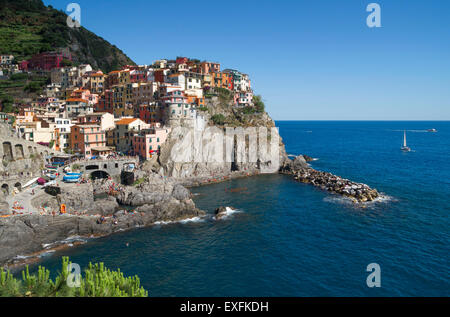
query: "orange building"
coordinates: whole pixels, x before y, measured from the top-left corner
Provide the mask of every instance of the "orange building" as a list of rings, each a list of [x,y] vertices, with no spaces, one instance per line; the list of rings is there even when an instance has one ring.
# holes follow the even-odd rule
[[[192,104],[194,104],[198,107],[204,107],[205,105],[205,103],[204,98],[193,96],[187,96],[187,103]]]
[[[219,72],[212,72],[211,75],[211,83],[212,87],[223,88],[230,89],[228,90],[233,90],[233,79],[232,74]]]
[[[201,72],[204,74],[215,73],[220,73],[220,64],[218,63],[208,62],[204,61],[206,62],[201,62],[200,65]]]
[[[94,124],[87,124],[83,125],[75,125],[71,127],[70,142],[70,147],[75,153],[79,153],[87,158],[91,157],[93,152],[106,147],[106,137],[105,132],[101,129],[100,125]]]

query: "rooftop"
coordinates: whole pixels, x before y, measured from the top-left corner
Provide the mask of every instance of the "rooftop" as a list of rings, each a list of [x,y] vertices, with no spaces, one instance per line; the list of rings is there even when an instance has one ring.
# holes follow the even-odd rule
[[[136,118],[124,118],[122,119],[117,122],[116,121],[116,125],[127,125],[135,121],[136,120],[138,119]]]

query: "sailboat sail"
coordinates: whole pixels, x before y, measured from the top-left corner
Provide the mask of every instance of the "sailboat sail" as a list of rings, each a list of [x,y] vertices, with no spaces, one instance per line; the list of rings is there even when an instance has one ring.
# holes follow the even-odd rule
[[[404,131],[404,138],[403,143],[403,147],[406,147],[407,146],[406,141],[406,131]]]

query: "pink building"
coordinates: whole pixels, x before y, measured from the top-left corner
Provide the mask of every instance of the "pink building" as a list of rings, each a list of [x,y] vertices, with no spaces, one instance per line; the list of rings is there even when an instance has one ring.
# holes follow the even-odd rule
[[[250,90],[250,92],[239,92],[235,93],[234,97],[234,101],[235,105],[241,107],[252,106],[253,104],[253,94]]]
[[[152,159],[153,155],[158,154],[162,144],[165,142],[170,132],[170,128],[153,128],[151,129],[143,130],[137,135],[133,136],[133,151],[135,155],[139,155],[141,159],[146,160]]]

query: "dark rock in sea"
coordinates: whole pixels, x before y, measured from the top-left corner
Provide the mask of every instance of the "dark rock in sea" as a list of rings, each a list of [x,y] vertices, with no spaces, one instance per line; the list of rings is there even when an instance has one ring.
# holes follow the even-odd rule
[[[215,210],[215,219],[218,220],[222,219],[224,217],[228,214],[227,209],[228,208],[235,210],[234,209],[236,208],[232,207],[225,207],[221,206]]]
[[[303,155],[300,155],[296,157],[293,162],[293,169],[296,170],[309,167]]]
[[[307,155],[303,155],[303,159],[304,158],[306,162],[310,162],[314,161],[314,158],[311,157]]]

